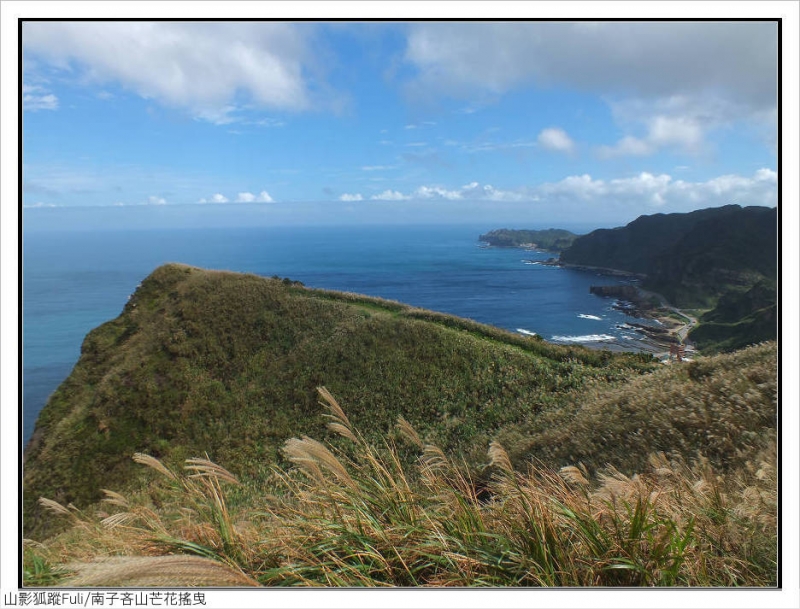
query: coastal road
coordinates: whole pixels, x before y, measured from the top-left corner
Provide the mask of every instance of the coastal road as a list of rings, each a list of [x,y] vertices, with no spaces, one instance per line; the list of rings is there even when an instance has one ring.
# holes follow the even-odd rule
[[[691,329],[698,324],[698,320],[694,317],[685,312],[673,307],[669,307],[670,310],[688,320],[683,326],[676,331],[676,335],[681,343],[683,343]]]

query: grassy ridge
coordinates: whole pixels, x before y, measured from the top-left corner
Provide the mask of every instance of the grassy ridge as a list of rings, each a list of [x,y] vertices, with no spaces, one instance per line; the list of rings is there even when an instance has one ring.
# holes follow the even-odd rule
[[[227,500],[240,483],[230,472],[206,459],[190,459],[183,474],[146,455],[136,455],[136,461],[157,471],[147,497],[106,492],[105,510],[95,517],[50,501],[43,502],[49,510],[72,523],[72,530],[26,551],[27,583],[94,586],[145,585],[392,586],[776,586],[777,546],[776,446],[774,436],[741,467],[723,474],[702,457],[692,463],[676,455],[651,454],[642,473],[631,477],[610,466],[593,474],[584,466],[559,469],[538,464],[523,473],[514,470],[502,445],[493,441],[487,453],[492,476],[479,488],[461,465],[435,445],[425,444],[407,420],[398,419],[399,436],[419,455],[414,466],[404,466],[398,447],[389,441],[382,446],[368,442],[329,392],[320,392],[331,430],[343,438],[344,445],[326,445],[308,437],[289,439],[283,449],[292,466],[276,469],[272,494],[259,493],[248,505],[233,508]],[[724,361],[719,360],[692,374],[715,374]],[[133,557],[98,561],[93,557],[119,554]],[[170,573],[157,569],[164,559],[171,561]],[[749,353],[750,358],[763,359],[763,353]]]
[[[50,524],[35,501],[41,496],[83,507],[101,499],[101,488],[135,488],[142,484],[129,459],[134,452],[147,452],[174,466],[190,456],[206,453],[252,482],[268,478],[273,464],[281,460],[280,447],[289,436],[305,434],[325,437],[325,428],[317,415],[316,386],[326,386],[349,405],[350,416],[367,434],[382,435],[400,415],[406,417],[428,439],[476,464],[498,430],[563,405],[569,392],[593,380],[611,384],[652,368],[645,358],[558,347],[457,318],[368,297],[307,289],[291,282],[232,273],[205,271],[181,265],[167,265],[156,270],[141,284],[119,317],[87,334],[79,362],[42,411],[26,456],[24,475],[25,535],[44,536]]]

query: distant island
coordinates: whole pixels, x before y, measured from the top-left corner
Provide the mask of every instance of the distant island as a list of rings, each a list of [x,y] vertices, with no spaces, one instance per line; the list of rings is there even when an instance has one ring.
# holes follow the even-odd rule
[[[491,231],[478,237],[480,241],[494,247],[521,247],[559,253],[568,248],[578,236],[570,231],[562,229],[530,230],[513,230],[504,228]]]
[[[672,317],[675,330],[691,328],[686,338],[707,353],[733,350],[777,337],[777,209],[768,207],[728,205],[685,213],[659,214],[641,216],[623,227],[596,230],[586,235],[574,235],[568,245],[559,250],[559,242],[542,242],[539,248],[560,253],[559,258],[550,263],[561,266],[627,276],[640,280],[635,290],[625,286],[625,300],[633,301],[638,311],[669,322]],[[503,229],[480,235],[479,240],[495,245],[522,246],[528,241],[535,242],[538,234],[554,236],[559,232],[572,235],[567,231],[514,231]],[[623,297],[605,289],[595,291],[599,296]]]

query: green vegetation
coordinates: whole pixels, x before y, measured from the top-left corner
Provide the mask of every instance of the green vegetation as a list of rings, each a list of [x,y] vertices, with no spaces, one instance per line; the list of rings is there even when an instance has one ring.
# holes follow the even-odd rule
[[[324,429],[316,416],[316,387],[324,385],[348,403],[352,420],[377,438],[402,414],[430,440],[474,463],[500,428],[562,404],[566,393],[594,378],[613,383],[653,368],[647,357],[561,347],[457,318],[363,296],[307,289],[291,282],[240,274],[209,271],[171,264],[157,269],[137,290],[119,317],[87,334],[79,362],[42,411],[26,455],[24,477],[25,535],[42,537],[51,525],[35,502],[40,495],[82,508],[101,499],[101,488],[122,488],[139,484],[129,455],[145,451],[173,465],[204,451],[248,480],[263,480],[280,457],[279,447],[291,435],[323,435]]]
[[[674,305],[685,308],[702,308],[710,311],[701,318],[701,324],[689,337],[708,353],[739,348],[746,345],[776,338],[777,214],[776,208],[728,206],[682,214],[658,214],[641,217],[621,228],[597,230],[576,240],[559,258],[568,264],[610,268],[645,275],[642,287],[661,294]]]
[[[496,229],[480,236],[479,240],[492,246],[505,247],[516,247],[525,246],[552,252],[560,252],[568,248],[577,237],[574,233],[562,229],[526,230]]]
[[[703,314],[700,318],[700,323],[689,335],[690,340],[706,353],[730,351],[767,339],[774,337],[777,325],[777,293],[774,281],[764,280],[757,283],[748,290],[732,290],[722,295],[714,309]]]
[[[539,464],[517,472],[503,446],[494,441],[489,447],[487,469],[492,474],[478,485],[464,466],[434,445],[426,444],[407,420],[399,418],[395,436],[372,444],[353,426],[344,410],[327,390],[320,390],[329,427],[343,442],[326,445],[308,437],[289,439],[282,450],[293,467],[276,468],[271,493],[262,493],[250,505],[234,508],[228,498],[242,485],[229,471],[206,459],[188,460],[185,475],[144,454],[134,458],[158,473],[149,490],[150,500],[106,491],[107,510],[95,517],[77,517],[71,509],[49,502],[48,508],[73,521],[73,528],[40,546],[41,557],[70,563],[77,576],[64,582],[68,585],[105,586],[134,581],[140,585],[186,585],[188,566],[193,577],[214,577],[215,585],[329,586],[776,586],[777,546],[776,444],[774,434],[743,466],[723,474],[702,457],[691,463],[677,454],[651,453],[646,471],[632,477],[609,465],[592,476],[584,465],[554,468]],[[699,379],[727,375],[725,359],[710,360],[685,375]],[[125,560],[126,574],[121,576],[119,561],[93,562],[92,556],[129,552],[141,558]],[[174,571],[156,573],[152,557],[177,552],[188,556],[170,558]],[[769,344],[742,356],[761,364],[774,349]],[[410,448],[418,455],[414,466],[405,466],[401,452]]]
[[[370,297],[310,289],[286,280],[168,265],[147,277],[118,318],[87,334],[77,366],[44,408],[26,455],[24,476],[25,582],[30,585],[113,586],[252,585],[291,586],[775,586],[777,577],[776,344],[769,343],[684,364],[660,367],[645,356],[560,347],[465,320]]]

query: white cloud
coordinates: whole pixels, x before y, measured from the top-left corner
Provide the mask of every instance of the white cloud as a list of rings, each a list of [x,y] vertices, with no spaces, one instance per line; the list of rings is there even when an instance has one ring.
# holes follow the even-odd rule
[[[545,148],[553,151],[569,153],[573,152],[575,146],[572,140],[565,131],[559,128],[547,128],[540,132],[537,139],[538,143]]]
[[[203,204],[208,203],[217,204],[221,204],[228,203],[230,199],[219,193],[215,193],[212,197],[208,198],[202,198],[197,202]]]
[[[147,204],[152,205],[165,205],[167,202],[165,198],[153,195],[152,195],[148,197]]]
[[[348,202],[358,201],[362,201],[364,199],[360,193],[352,194],[345,193],[340,196],[338,200]]]
[[[623,136],[616,145],[600,148],[601,156],[635,155],[644,157],[667,145],[694,153],[702,149],[707,132],[742,120],[764,130],[767,145],[773,145],[777,97],[777,24],[766,22],[531,22],[413,23],[409,29],[405,60],[416,68],[417,74],[407,85],[411,99],[443,95],[472,99],[501,94],[522,86],[567,87],[603,96],[623,125]]]
[[[666,174],[655,175],[645,172],[633,177],[608,180],[595,180],[588,175],[570,176],[558,182],[543,184],[533,189],[542,199],[552,203],[573,203],[577,201],[601,207],[625,206],[635,209],[640,209],[641,213],[652,213],[655,208],[666,208],[672,211],[684,211],[733,203],[744,205],[776,206],[777,202],[777,174],[769,169],[760,169],[751,177],[736,175],[724,175],[702,182],[691,182],[676,180]]]
[[[615,121],[626,131],[644,132],[643,138],[625,134],[615,145],[598,147],[598,153],[601,158],[620,156],[644,156],[653,154],[666,147],[692,154],[700,153],[706,148],[705,137],[708,132],[718,128],[730,126],[739,120],[746,120],[760,129],[775,125],[776,113],[763,110],[750,111],[746,106],[720,97],[716,94],[706,94],[695,96],[677,95],[651,100],[636,98],[611,102],[611,108]]]
[[[39,86],[29,85],[23,85],[23,109],[27,111],[52,110],[58,109],[59,104],[58,97]]]
[[[245,192],[239,193],[237,197],[236,202],[243,203],[250,203],[254,202],[263,203],[270,203],[274,201],[267,191],[262,191],[257,195],[249,192]],[[225,201],[219,201],[222,202],[227,202]]]
[[[702,130],[698,122],[691,117],[681,116],[676,117],[656,116],[651,119],[649,127],[649,138],[656,146],[669,145],[677,145],[689,150],[696,149],[702,139]]]
[[[370,197],[372,200],[395,201],[406,200],[411,198],[410,196],[404,195],[398,191],[386,190],[381,193]]]
[[[454,200],[463,198],[462,192],[458,190],[449,190],[436,186],[432,187],[426,186],[420,186],[414,193],[415,198],[431,198],[438,197],[450,200]]]
[[[609,158],[617,156],[646,156],[652,154],[655,150],[652,144],[647,141],[631,136],[624,136],[615,146],[602,146],[598,149],[598,153],[601,158]]]
[[[754,178],[758,181],[763,181],[777,183],[777,172],[774,171],[767,168],[762,168],[757,171]]]
[[[298,24],[275,22],[233,22],[229,23],[181,22],[28,22],[23,25],[24,54],[93,82],[116,82],[142,97],[187,110],[199,119],[225,124],[232,121],[236,102],[243,100],[248,105],[293,111],[307,109],[313,105],[308,79],[315,72],[305,36],[314,28]]]
[[[584,211],[596,217],[612,208],[628,215],[670,211],[675,212],[729,204],[775,206],[777,202],[777,173],[765,168],[757,170],[753,176],[723,175],[700,183],[673,179],[670,175],[643,172],[631,177],[606,180],[593,178],[588,174],[568,176],[559,181],[526,186],[511,190],[498,189],[488,184],[483,185],[474,181],[452,190],[439,186],[421,186],[408,194],[388,189],[370,199],[392,201],[414,200],[485,201],[530,203],[553,211],[571,208]]]

